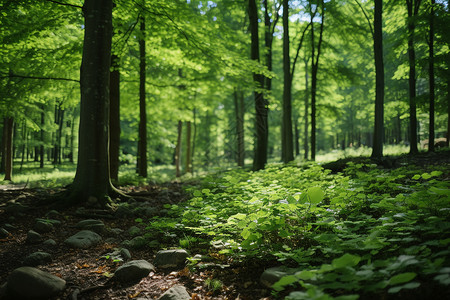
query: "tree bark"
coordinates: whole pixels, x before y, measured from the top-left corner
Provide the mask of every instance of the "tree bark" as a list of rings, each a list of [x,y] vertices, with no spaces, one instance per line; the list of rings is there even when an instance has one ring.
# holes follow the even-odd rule
[[[180,120],[178,121],[177,134],[177,141],[175,151],[175,161],[176,173],[176,177],[180,177],[181,175],[181,147],[182,127],[182,121]]]
[[[317,12],[318,8],[316,7],[314,14],[311,10],[311,20],[310,18],[311,25],[312,55],[311,90],[311,160],[315,160],[316,152],[316,102],[317,80],[317,75],[318,71],[319,61],[321,50],[321,46],[323,39],[324,16],[325,12],[324,5],[324,0],[321,0],[320,2],[322,10],[321,11],[321,20],[319,38],[317,49],[317,55],[315,55],[314,26],[313,20]]]
[[[290,66],[291,66],[289,49],[290,45],[289,36],[289,0],[283,0],[283,68],[284,78],[283,101],[282,134],[282,159],[285,164],[293,160],[294,160],[293,151],[293,143],[292,120],[292,82]]]
[[[4,180],[7,181],[11,181],[12,179],[13,161],[13,136],[14,118],[10,117],[6,117],[5,119],[4,128],[4,143],[5,149],[4,147],[5,175]]]
[[[235,89],[234,94],[234,101],[236,121],[236,128],[237,158],[237,162],[238,166],[243,167],[244,165],[245,155],[244,132],[244,113],[245,115],[244,108],[245,110],[244,102],[244,98],[243,91],[239,90],[240,89]]]
[[[144,17],[141,17],[140,29],[142,36],[139,41],[140,57],[140,84],[139,95],[140,93],[139,101],[140,113],[139,130],[138,153],[138,175],[147,178],[147,126],[146,103],[145,87],[146,75],[146,65],[145,32],[145,21]]]
[[[255,104],[255,129],[256,137],[254,153],[253,170],[259,170],[264,169],[267,159],[268,133],[268,104],[261,90],[264,88],[264,78],[262,74],[253,73],[254,82],[258,85],[254,92]],[[251,59],[260,62],[258,27],[258,18],[256,2],[255,0],[249,0],[248,4],[248,13],[250,22],[251,44]]]
[[[309,134],[309,118],[309,92],[308,94],[309,89],[309,85],[308,64],[308,60],[306,59],[304,60],[305,64],[305,97],[304,101],[305,107],[305,113],[304,120],[305,118],[304,131],[304,158],[307,160],[309,156],[309,138],[308,140]]]
[[[69,191],[69,197],[65,198],[66,204],[87,202],[87,206],[100,207],[106,207],[111,201],[109,196],[118,194],[110,182],[109,154],[109,81],[112,27],[112,0],[85,0],[83,8],[85,21],[85,32],[80,76],[81,98],[78,162],[74,181]]]
[[[192,133],[191,126],[192,128],[191,123],[192,122],[188,121],[186,123],[186,153],[185,168],[185,172],[187,173],[191,173],[191,131]]]
[[[430,14],[429,25],[429,66],[429,87],[430,91],[429,102],[429,135],[428,152],[434,152],[435,148],[435,144],[434,140],[435,136],[435,90],[434,65],[434,10],[435,0],[431,0]]]
[[[110,113],[109,117],[110,127],[110,146],[109,150],[110,156],[110,176],[113,182],[118,183],[119,162],[120,144],[120,80],[119,59],[117,55],[112,55],[111,59],[112,69],[110,72]]]
[[[416,100],[416,89],[415,50],[414,40],[415,30],[415,21],[414,19],[418,12],[420,6],[421,0],[406,0],[408,15],[408,46],[409,68],[409,100],[410,122],[410,154],[414,154],[418,153],[417,142],[418,144],[417,131],[417,123]]]
[[[39,162],[40,160],[40,168],[44,168],[44,164],[45,144],[45,134],[44,130],[45,120],[45,108],[43,104],[41,106],[41,124],[40,135],[41,143],[39,151],[40,157]]]
[[[372,158],[381,158],[383,155],[384,112],[384,73],[383,50],[382,39],[383,41],[382,30],[382,4],[383,0],[375,0],[374,25],[374,34],[373,38],[374,44],[374,55],[376,79],[375,113],[375,118],[372,155]]]

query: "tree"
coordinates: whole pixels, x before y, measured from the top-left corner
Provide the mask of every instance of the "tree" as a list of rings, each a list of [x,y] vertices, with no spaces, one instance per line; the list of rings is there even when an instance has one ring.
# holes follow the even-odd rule
[[[430,6],[429,25],[429,38],[428,42],[429,46],[429,88],[430,92],[429,99],[429,134],[428,151],[433,153],[435,146],[435,141],[434,143],[435,133],[435,89],[434,66],[434,10],[435,0],[430,0],[431,4]]]
[[[319,64],[319,60],[321,52],[321,47],[323,39],[324,20],[325,12],[325,5],[324,0],[320,0],[321,14],[321,18],[319,36],[319,40],[317,46],[317,52],[316,54],[314,23],[314,19],[318,13],[319,5],[315,6],[315,9],[313,9],[313,5],[310,4],[310,12],[311,34],[311,52],[312,50],[311,61],[312,68],[311,75],[311,159],[315,161],[316,149],[316,105],[317,83],[317,76]]]
[[[253,78],[256,85],[257,85],[254,92],[255,104],[255,130],[256,138],[254,152],[253,170],[259,170],[264,169],[267,159],[268,131],[268,104],[264,97],[262,90],[264,86],[264,76],[254,71]],[[257,62],[260,62],[258,27],[258,18],[256,2],[255,0],[249,0],[248,5],[248,14],[250,22],[251,44],[251,59]]]
[[[374,21],[373,40],[376,80],[375,87],[376,85],[375,98],[375,119],[373,143],[372,156],[374,158],[381,158],[383,155],[384,121],[384,110],[383,106],[384,98],[384,74],[383,51],[383,47],[382,40],[383,42],[382,27],[382,4],[383,0],[375,0]]]
[[[406,0],[407,9],[408,13],[408,47],[409,69],[409,101],[410,123],[410,153],[415,155],[418,151],[417,145],[418,141],[417,134],[417,122],[416,99],[416,71],[415,38],[415,19],[418,13],[421,4],[421,0]]]
[[[283,0],[283,68],[284,78],[283,101],[282,135],[282,159],[284,163],[288,163],[294,159],[293,152],[292,114],[292,79],[290,67],[291,66],[289,50],[290,45],[289,38],[289,0]]]
[[[109,196],[118,195],[110,180],[109,157],[109,96],[112,26],[112,0],[85,0],[83,8],[85,21],[85,30],[80,77],[81,98],[78,160],[75,178],[68,192],[69,197],[65,199],[66,204],[85,202],[90,206],[103,207],[109,204],[111,200]]]
[[[139,42],[139,53],[140,57],[139,74],[140,81],[139,92],[139,129],[138,152],[138,157],[137,161],[138,171],[139,176],[147,177],[147,123],[146,100],[146,65],[145,32],[145,20],[144,16],[141,16],[140,26],[140,30],[141,36]]]
[[[5,180],[11,181],[12,179],[13,154],[13,135],[14,129],[13,131],[14,123],[14,118],[10,117],[6,117],[4,120],[3,137],[3,141],[2,143],[5,148],[4,147],[3,153],[4,161],[5,175],[4,180],[7,181]]]
[[[119,58],[116,54],[111,55],[111,66],[112,68],[110,72],[110,111],[109,115],[110,133],[110,145],[109,149],[110,161],[110,176],[114,183],[118,182],[119,163],[120,141],[120,81]]]

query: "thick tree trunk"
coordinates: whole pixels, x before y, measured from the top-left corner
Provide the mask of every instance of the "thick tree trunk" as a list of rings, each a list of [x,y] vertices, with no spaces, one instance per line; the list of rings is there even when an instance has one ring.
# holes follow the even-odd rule
[[[109,117],[110,127],[110,145],[109,149],[110,159],[110,176],[113,182],[118,183],[119,162],[120,144],[120,80],[119,59],[117,55],[112,55],[111,59],[112,69],[110,72],[110,113]]]
[[[140,26],[142,37],[139,42],[140,56],[140,84],[139,95],[140,93],[139,102],[140,113],[139,130],[138,153],[138,174],[143,177],[147,177],[147,126],[146,103],[145,91],[146,71],[146,61],[145,38],[145,21],[144,17],[141,17],[141,22]]]
[[[435,144],[434,140],[435,136],[435,92],[434,66],[434,8],[435,0],[431,0],[430,14],[429,27],[430,25],[429,32],[429,87],[430,91],[429,102],[429,136],[428,151],[432,153],[435,149]]]
[[[264,88],[264,77],[260,74],[254,73],[253,76],[254,81],[257,85],[257,88],[254,93],[255,103],[255,127],[256,139],[254,153],[253,169],[256,170],[264,169],[267,159],[268,133],[268,104],[264,97],[264,96],[260,89]],[[255,0],[249,0],[248,13],[250,22],[251,44],[251,59],[260,62],[259,46],[257,5]]]
[[[383,53],[382,38],[383,40],[382,31],[382,0],[375,0],[374,25],[374,34],[373,38],[374,42],[374,54],[376,77],[376,85],[375,108],[375,118],[372,155],[372,158],[381,158],[383,155],[383,142],[384,122],[383,124],[384,116],[384,72]]]
[[[292,95],[292,82],[290,64],[291,66],[289,49],[290,45],[289,38],[289,7],[288,0],[283,0],[283,67],[284,79],[283,100],[282,133],[282,162],[287,163],[294,160],[293,151],[293,143],[292,120],[292,105],[291,101]]]
[[[11,117],[7,117],[5,118],[4,129],[4,137],[3,137],[5,141],[4,143],[5,149],[4,147],[5,167],[5,175],[4,180],[7,181],[11,181],[12,179],[13,161],[13,135],[14,119]]]
[[[175,161],[176,173],[176,177],[180,177],[181,175],[181,153],[182,133],[182,120],[178,121],[177,134],[177,141],[175,151]]]
[[[85,20],[85,33],[80,77],[81,87],[81,103],[79,137],[78,163],[74,181],[69,192],[69,197],[65,198],[66,204],[85,202],[90,206],[104,207],[111,201],[109,196],[117,193],[110,181],[109,158],[109,81],[112,26],[112,0],[85,0],[83,8]]]

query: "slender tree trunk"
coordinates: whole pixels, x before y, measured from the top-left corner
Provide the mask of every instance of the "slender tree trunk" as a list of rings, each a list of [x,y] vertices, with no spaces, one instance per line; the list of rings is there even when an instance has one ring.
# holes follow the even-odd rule
[[[418,153],[417,142],[418,144],[417,129],[417,124],[416,101],[416,89],[415,50],[414,40],[415,30],[415,21],[414,19],[418,12],[420,6],[421,0],[406,0],[407,7],[408,13],[408,46],[409,68],[409,100],[410,122],[410,154],[414,154]]]
[[[243,91],[235,89],[234,94],[234,100],[236,120],[236,132],[237,140],[236,138],[237,148],[237,162],[238,166],[243,167],[244,165],[245,156],[244,133],[244,108],[245,110],[244,103],[244,98]]]
[[[317,55],[315,55],[315,50],[314,25],[313,20],[317,12],[318,8],[314,12],[311,12],[311,20],[310,18],[311,26],[312,64],[312,68],[311,77],[312,75],[311,84],[311,159],[315,161],[316,151],[316,102],[317,80],[317,75],[318,71],[321,46],[323,38],[324,16],[325,12],[324,5],[324,0],[321,0],[320,2],[322,10],[321,11],[321,19],[319,39],[317,49]]]
[[[5,171],[5,165],[6,149],[6,145],[7,127],[7,119],[5,116],[3,119],[1,146],[0,151],[1,156],[0,165],[0,173],[4,173]]]
[[[435,149],[435,144],[434,140],[435,136],[435,89],[434,66],[434,10],[435,0],[431,0],[430,14],[429,27],[430,25],[429,32],[429,87],[430,91],[429,104],[429,136],[428,151],[432,153]]]
[[[7,181],[11,181],[12,179],[13,161],[13,135],[14,119],[11,117],[6,117],[5,120],[4,127],[5,125],[4,132],[4,137],[3,137],[5,141],[4,143],[5,147],[4,151],[5,163],[5,175],[4,180]]]
[[[305,114],[304,118],[305,122],[304,127],[304,158],[307,160],[309,156],[309,121],[309,91],[309,83],[308,66],[308,62],[309,58],[304,60],[305,64],[305,97],[304,101],[305,107]]]
[[[64,200],[67,204],[87,202],[87,206],[102,207],[107,206],[111,200],[109,196],[117,195],[118,191],[114,189],[110,180],[109,157],[109,82],[112,27],[112,0],[85,0],[83,8],[85,21],[85,32],[80,76],[81,96],[81,102],[79,136],[79,145],[77,169],[74,181],[69,192],[69,196]]]
[[[382,36],[382,4],[383,0],[375,0],[374,25],[374,34],[373,38],[374,42],[374,54],[376,77],[376,85],[375,108],[375,118],[372,155],[372,158],[381,158],[383,154],[384,111],[384,72]]]
[[[111,61],[112,69],[110,72],[110,112],[109,116],[110,128],[110,145],[109,149],[110,157],[110,176],[113,182],[118,183],[119,162],[120,144],[120,80],[119,59],[117,55],[111,55]]]
[[[21,155],[20,172],[21,172],[24,164],[27,150],[27,132],[26,123],[27,122],[23,121],[22,128],[22,151]]]
[[[142,37],[139,41],[140,57],[140,84],[139,95],[140,93],[139,102],[140,113],[139,130],[138,153],[138,174],[143,177],[147,177],[147,126],[146,103],[145,87],[146,75],[146,60],[145,37],[145,21],[144,17],[141,17],[140,29],[141,31]]]
[[[191,127],[191,121],[187,121],[186,124],[186,153],[185,168],[185,172],[187,173],[191,173],[191,136],[192,132]]]
[[[264,88],[264,77],[260,74],[254,73],[253,76],[254,81],[257,85],[257,88],[254,93],[255,103],[255,127],[256,139],[254,153],[253,169],[256,170],[264,169],[267,159],[268,133],[268,104],[263,95],[260,89]],[[259,46],[257,5],[255,0],[249,0],[248,13],[250,22],[251,44],[251,59],[260,62]]]
[[[449,147],[450,143],[450,75],[447,79],[447,122],[446,147]]]
[[[297,157],[300,153],[300,145],[299,141],[300,137],[298,124],[297,119],[299,118],[295,118],[294,124],[295,148],[295,154]]]
[[[193,110],[193,139],[192,143],[191,160],[191,173],[195,174],[194,173],[194,161],[196,145],[197,131],[197,124],[196,117],[197,113],[195,107]]]
[[[291,66],[289,49],[290,45],[289,38],[289,0],[283,0],[283,68],[284,78],[283,101],[282,131],[282,159],[284,163],[288,163],[294,159],[293,152],[293,144],[292,121],[292,82],[290,64]]]
[[[39,158],[40,164],[40,168],[44,168],[44,164],[45,160],[44,156],[45,152],[45,134],[44,130],[45,122],[45,108],[43,104],[41,106],[41,122],[40,137],[41,143],[39,151],[40,155],[40,160]]]
[[[175,161],[176,173],[176,177],[180,177],[181,175],[181,148],[182,138],[182,120],[178,121],[177,134],[177,141],[175,151]]]

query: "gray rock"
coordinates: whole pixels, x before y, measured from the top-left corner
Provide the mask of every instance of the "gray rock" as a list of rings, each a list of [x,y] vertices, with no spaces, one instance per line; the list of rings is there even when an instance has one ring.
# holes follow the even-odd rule
[[[184,249],[176,249],[174,250],[164,250],[158,251],[155,258],[154,263],[157,268],[167,269],[168,268],[182,268],[186,265],[186,260],[189,255]]]
[[[125,261],[129,260],[130,258],[131,260],[131,254],[129,250],[125,248],[121,248],[120,251],[120,255],[123,259]]]
[[[29,210],[29,207],[20,203],[11,203],[7,205],[5,209],[6,215],[8,215],[13,214],[11,215],[19,214],[25,212]]]
[[[29,232],[28,230],[26,241],[27,243],[34,244],[42,242],[43,239],[41,235],[38,233],[32,230],[30,230]]]
[[[154,266],[145,260],[135,260],[126,263],[117,269],[114,274],[114,278],[121,283],[132,283],[139,282],[143,278],[147,276],[151,271],[155,271]]]
[[[272,285],[278,281],[283,277],[289,275],[295,274],[296,272],[301,271],[298,269],[290,268],[283,266],[279,266],[281,267],[275,267],[267,269],[264,271],[260,278],[260,282],[267,287],[272,287]]]
[[[136,236],[140,234],[141,233],[141,229],[139,227],[135,226],[131,226],[128,230],[128,234],[131,236]]]
[[[159,248],[160,246],[159,240],[158,242],[157,240],[153,240],[148,243],[148,247],[153,248]]]
[[[115,212],[115,216],[120,217],[128,217],[133,215],[134,214],[133,212],[127,203],[123,203],[125,204],[120,204],[117,208]]]
[[[74,248],[86,249],[91,247],[97,244],[101,241],[101,237],[96,233],[88,230],[83,230],[65,240],[65,243],[70,246]]]
[[[75,227],[80,229],[91,230],[100,233],[102,232],[105,226],[103,222],[99,220],[92,219],[88,219],[78,222],[75,226]]]
[[[7,283],[7,293],[12,296],[13,299],[47,299],[57,295],[64,290],[66,283],[64,280],[51,274],[32,267],[21,267],[16,269],[9,275]]]
[[[54,227],[52,223],[44,220],[38,220],[33,227],[33,229],[37,232],[42,233],[46,233],[52,231]]]
[[[4,229],[5,229],[9,231],[13,231],[18,229],[14,226],[8,223],[6,223],[5,225],[4,223],[4,227],[3,225]]]
[[[9,232],[5,229],[4,228],[0,228],[0,238],[5,238],[9,236]]]
[[[140,249],[146,246],[147,245],[147,241],[144,237],[140,236],[138,236],[130,240],[126,240],[122,242],[122,246],[125,247],[133,249]]]
[[[56,241],[53,240],[53,239],[49,239],[43,242],[45,243],[42,244],[49,246],[55,246],[57,245]]]
[[[34,267],[40,265],[44,265],[51,262],[52,261],[52,257],[51,254],[44,252],[35,252],[26,257],[23,263],[24,266],[29,266]]]
[[[175,285],[158,298],[158,300],[187,300],[191,299],[185,287],[180,285]]]
[[[125,231],[119,228],[111,228],[109,231],[113,234],[118,235],[120,235]]]
[[[36,222],[41,221],[45,222],[50,223],[55,226],[61,225],[61,221],[53,219],[45,218],[47,219],[41,218],[35,218]]]

